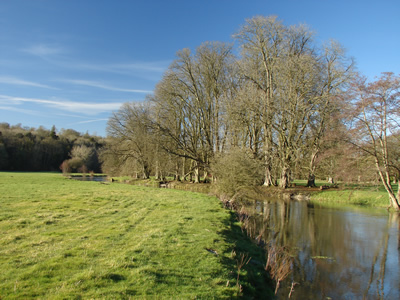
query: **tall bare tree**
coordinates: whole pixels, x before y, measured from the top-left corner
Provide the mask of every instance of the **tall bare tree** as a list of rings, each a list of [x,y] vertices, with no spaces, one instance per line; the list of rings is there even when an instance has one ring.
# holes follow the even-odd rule
[[[284,42],[285,47],[283,52],[284,56],[280,63],[280,70],[276,75],[277,79],[276,100],[275,98],[276,111],[272,126],[276,133],[277,157],[281,165],[280,186],[284,188],[290,185],[290,177],[293,163],[296,159],[296,154],[299,149],[303,148],[305,134],[311,122],[311,119],[315,113],[319,99],[317,93],[317,86],[319,83],[319,66],[317,58],[313,48],[312,37],[312,32],[303,26],[292,26],[286,30]]]
[[[259,159],[263,156],[262,151],[264,127],[262,112],[260,112],[259,104],[264,96],[253,84],[246,82],[241,82],[240,87],[235,97],[231,101],[226,103],[227,107],[229,125],[230,129],[229,134],[230,142],[229,144],[235,147],[246,148],[251,152],[254,159]]]
[[[160,133],[166,140],[162,145],[166,151],[178,156],[188,158],[194,162],[195,181],[199,181],[199,169],[208,170],[210,161],[214,154],[223,150],[228,130],[226,121],[226,114],[223,103],[227,97],[231,97],[232,93],[231,89],[233,82],[229,68],[232,57],[231,46],[221,43],[214,43],[206,43],[197,48],[196,53],[192,54],[189,49],[184,49],[178,52],[176,61],[172,64],[161,81],[157,86],[153,99],[157,113],[157,127]]]
[[[269,17],[258,16],[247,20],[245,23],[234,36],[241,48],[241,59],[239,62],[242,76],[263,93],[262,99],[259,104],[264,128],[263,133],[265,168],[265,176],[264,185],[269,186],[273,184],[273,180],[271,170],[272,165],[273,139],[272,124],[275,112],[274,106],[276,85],[276,74],[279,69],[279,65],[283,48],[283,41],[285,33],[285,28],[281,22],[275,16]]]
[[[265,156],[265,177],[264,186],[273,184],[271,168],[274,160],[278,160],[280,167],[280,187],[288,187],[293,166],[300,157],[304,158],[307,152],[311,153],[310,174],[310,179],[315,178],[315,161],[320,148],[320,142],[326,125],[326,121],[333,107],[332,103],[335,96],[347,80],[352,64],[347,62],[342,48],[336,43],[332,42],[321,49],[313,42],[313,33],[306,25],[285,26],[275,17],[256,17],[246,21],[235,37],[239,42],[242,49],[239,65],[243,78],[262,93],[262,97],[255,97],[263,123],[263,144]]]
[[[390,201],[390,206],[400,211],[400,192],[396,195],[390,181],[390,167],[391,156],[396,153],[390,152],[390,145],[389,140],[391,136],[399,131],[400,127],[399,119],[400,115],[400,76],[397,76],[392,73],[382,73],[381,77],[375,81],[368,83],[366,78],[360,76],[353,82],[354,99],[349,107],[352,123],[350,123],[353,136],[352,144],[363,150],[373,158],[377,172],[388,194]]]
[[[130,102],[123,105],[120,110],[114,113],[108,122],[107,132],[112,137],[108,144],[109,152],[122,163],[129,161],[131,165],[136,166],[137,170],[132,170],[132,172],[141,172],[143,178],[149,178],[151,172],[154,167],[155,155],[155,135],[152,131],[149,125],[152,117],[151,108],[148,104],[141,104]]]
[[[348,58],[343,47],[337,42],[332,40],[328,43],[324,44],[318,58],[320,65],[320,83],[316,92],[319,98],[316,108],[316,112],[311,120],[309,131],[307,135],[307,143],[309,159],[308,172],[308,186],[315,186],[315,174],[317,158],[320,152],[327,128],[338,128],[342,105],[351,80],[354,75],[354,62],[352,58]]]

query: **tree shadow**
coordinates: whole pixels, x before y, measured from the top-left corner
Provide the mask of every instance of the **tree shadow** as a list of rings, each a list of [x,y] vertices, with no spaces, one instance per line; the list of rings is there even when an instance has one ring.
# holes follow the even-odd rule
[[[235,276],[234,280],[238,288],[240,298],[247,299],[273,299],[274,295],[273,288],[275,284],[265,269],[266,261],[266,251],[261,247],[257,245],[255,241],[248,237],[245,231],[241,228],[237,215],[234,211],[230,211],[230,216],[223,222],[229,230],[222,230],[219,233],[224,240],[230,244],[234,245],[233,248],[226,251],[225,256],[221,256],[221,262],[236,275]]]

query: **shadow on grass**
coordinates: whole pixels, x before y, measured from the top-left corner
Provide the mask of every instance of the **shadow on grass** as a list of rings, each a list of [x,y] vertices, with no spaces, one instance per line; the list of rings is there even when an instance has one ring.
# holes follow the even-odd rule
[[[118,282],[126,279],[125,276],[119,274],[113,273],[109,273],[111,274],[107,274],[102,278],[110,280],[114,282]]]
[[[225,230],[220,232],[225,241],[234,245],[234,249],[230,249],[231,253],[225,253],[228,255],[222,259],[222,263],[226,265],[230,269],[234,269],[236,274],[234,280],[231,284],[236,284],[241,299],[273,299],[274,295],[273,288],[274,284],[267,272],[264,268],[266,263],[266,255],[265,250],[255,244],[242,230],[235,212],[230,210],[230,216],[225,222],[231,230]],[[237,277],[240,280],[237,282]]]

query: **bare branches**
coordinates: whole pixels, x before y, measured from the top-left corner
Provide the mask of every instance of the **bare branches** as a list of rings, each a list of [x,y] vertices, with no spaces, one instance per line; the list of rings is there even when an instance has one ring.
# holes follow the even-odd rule
[[[149,117],[137,107],[126,105],[109,120],[109,134],[124,141],[140,156],[153,151],[143,148],[142,139],[137,138],[139,132],[149,133],[148,139],[158,149],[172,157],[187,159],[194,165],[194,171],[198,174],[199,169],[210,170],[212,159],[221,153],[227,153],[236,146],[249,151],[257,162],[264,167],[264,185],[276,184],[279,177],[281,187],[288,188],[291,175],[301,161],[309,160],[309,176],[315,178],[314,172],[326,130],[333,115],[338,113],[343,92],[347,86],[352,73],[353,62],[346,58],[343,48],[336,42],[332,41],[319,47],[313,40],[314,34],[306,25],[285,26],[277,17],[255,17],[247,20],[234,36],[240,47],[240,57],[233,56],[232,45],[219,42],[208,42],[201,45],[194,51],[184,49],[178,52],[175,60],[156,87],[155,92],[151,99]],[[140,120],[145,114],[148,124],[144,126]]]
[[[391,206],[399,211],[400,205],[398,197],[394,192],[390,182],[391,152],[388,140],[392,138],[393,133],[398,132],[400,129],[398,120],[400,115],[400,78],[391,73],[383,73],[381,77],[376,82],[367,83],[366,78],[360,76],[353,81],[353,109],[349,114],[352,119],[355,120],[354,125],[351,129],[353,136],[351,143],[364,151],[374,159],[376,169],[389,196]]]
[[[198,48],[194,55],[187,48],[178,53],[178,58],[169,70],[169,75],[158,84],[156,91],[156,105],[158,110],[159,118],[156,125],[162,135],[171,141],[163,145],[164,149],[179,156],[190,158],[202,165],[208,165],[215,152],[220,152],[225,143],[227,123],[224,119],[224,111],[223,98],[233,94],[228,66],[232,63],[231,46],[221,43],[205,43]]]
[[[240,74],[246,81],[252,83],[246,89],[252,86],[263,93],[263,97],[257,97],[252,101],[257,101],[260,115],[263,123],[263,144],[265,153],[266,173],[266,185],[270,185],[271,179],[267,179],[273,156],[282,170],[280,183],[281,187],[287,187],[289,174],[294,163],[298,158],[298,152],[304,157],[304,151],[297,150],[310,148],[311,158],[318,152],[327,121],[336,107],[333,102],[349,78],[351,67],[345,58],[343,48],[337,43],[331,42],[320,49],[313,43],[313,32],[306,26],[302,25],[286,27],[275,17],[256,17],[245,21],[246,23],[234,37],[238,40],[242,48],[242,57],[239,63]],[[311,142],[305,146],[305,139]]]

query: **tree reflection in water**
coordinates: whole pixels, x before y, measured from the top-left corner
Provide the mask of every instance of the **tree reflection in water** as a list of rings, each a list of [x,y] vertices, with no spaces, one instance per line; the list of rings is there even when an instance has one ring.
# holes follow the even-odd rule
[[[244,218],[242,220],[247,228],[250,235],[262,244],[268,242],[274,245],[288,248],[294,257],[291,274],[281,282],[278,292],[278,299],[287,298],[292,288],[292,283],[297,283],[291,295],[291,299],[324,299],[328,297],[335,299],[400,299],[399,250],[400,244],[399,231],[400,222],[398,213],[389,213],[385,210],[346,209],[326,208],[314,206],[304,201],[297,201],[269,199],[263,202],[255,201],[252,206],[247,206],[242,210]]]

